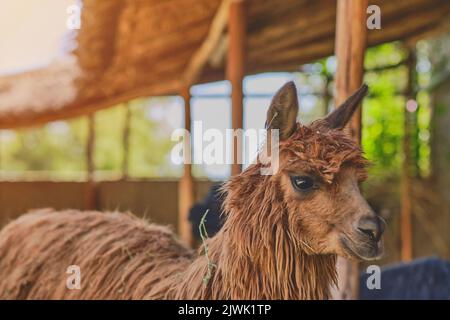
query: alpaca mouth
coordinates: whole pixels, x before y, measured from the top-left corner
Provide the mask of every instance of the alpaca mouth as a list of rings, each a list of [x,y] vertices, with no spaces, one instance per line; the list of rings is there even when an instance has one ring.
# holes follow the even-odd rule
[[[370,261],[379,259],[383,254],[384,250],[384,246],[382,240],[376,242],[372,241],[368,242],[369,241],[362,241],[360,245],[352,241],[350,237],[342,236],[340,240],[344,254],[348,258],[352,259]]]

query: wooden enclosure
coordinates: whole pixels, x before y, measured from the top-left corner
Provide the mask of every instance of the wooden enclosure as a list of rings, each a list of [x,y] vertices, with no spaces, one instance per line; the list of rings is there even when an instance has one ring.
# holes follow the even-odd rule
[[[108,210],[129,211],[141,217],[145,217],[154,222],[165,225],[170,225],[175,231],[178,226],[178,180],[158,180],[152,180],[102,181],[96,183],[95,203],[98,210]],[[44,207],[58,209],[85,209],[85,200],[89,186],[89,182],[47,181],[1,181],[0,186],[0,226],[32,209]],[[196,180],[195,185],[196,194],[194,200],[199,202],[206,195],[212,183],[206,180]]]

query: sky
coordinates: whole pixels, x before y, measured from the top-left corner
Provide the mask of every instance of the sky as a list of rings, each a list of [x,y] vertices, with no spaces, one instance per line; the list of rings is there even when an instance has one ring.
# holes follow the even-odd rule
[[[0,75],[10,74],[26,70],[33,69],[46,65],[63,54],[64,50],[63,43],[63,38],[69,31],[66,26],[68,15],[66,11],[68,7],[76,2],[75,0],[0,0]]]
[[[66,26],[69,15],[67,8],[77,2],[76,0],[0,0],[0,76],[16,73],[43,67],[56,60],[67,52],[67,38],[71,31]],[[244,81],[244,91],[249,97],[244,100],[244,129],[263,129],[266,111],[270,101],[270,96],[287,81],[298,80],[294,74],[286,73],[273,73],[246,77]],[[230,102],[228,98],[201,98],[202,95],[229,95],[230,87],[227,80],[215,83],[195,86],[190,90],[194,97],[192,101],[192,121],[202,121],[204,130],[211,128],[219,129],[224,135],[226,129],[231,127],[231,121]],[[175,129],[183,126],[183,101],[179,98],[173,98],[164,103],[156,104],[150,109],[149,116],[156,120],[164,120],[171,127]],[[203,170],[210,179],[222,179],[230,173],[230,165],[223,165],[202,165]],[[315,105],[314,97],[310,96],[302,99],[302,108],[307,108]],[[250,97],[251,94],[258,94],[257,98]],[[200,151],[194,145],[194,153]]]

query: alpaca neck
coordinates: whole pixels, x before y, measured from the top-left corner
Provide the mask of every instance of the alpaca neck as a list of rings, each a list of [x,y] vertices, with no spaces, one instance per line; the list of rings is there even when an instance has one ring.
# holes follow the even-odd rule
[[[206,294],[209,298],[244,299],[328,299],[330,286],[335,280],[335,255],[310,255],[298,247],[292,245],[287,235],[275,228],[273,239],[266,242],[250,234],[246,237],[234,234],[233,230],[227,230],[225,225],[224,231],[212,240],[210,246],[210,258],[214,263],[213,276],[210,280]],[[243,241],[251,241],[244,243],[234,240],[239,238]]]
[[[220,232],[206,243],[208,247],[208,257],[203,251],[184,274],[184,278],[174,289],[174,297],[196,299],[200,298],[213,299],[328,299],[330,287],[336,280],[335,255],[308,255],[297,242],[292,239],[287,228],[287,215],[276,183],[268,177],[255,172],[255,168],[250,168],[240,175],[231,179],[227,187],[228,191],[224,206],[228,218]]]

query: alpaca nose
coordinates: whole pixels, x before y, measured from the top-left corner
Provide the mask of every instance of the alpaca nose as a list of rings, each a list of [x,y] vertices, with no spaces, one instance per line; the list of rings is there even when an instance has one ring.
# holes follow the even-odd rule
[[[384,224],[381,219],[377,216],[373,217],[364,217],[360,219],[358,223],[357,228],[360,232],[367,236],[373,241],[374,241],[378,242],[381,238],[382,235],[384,231]]]

